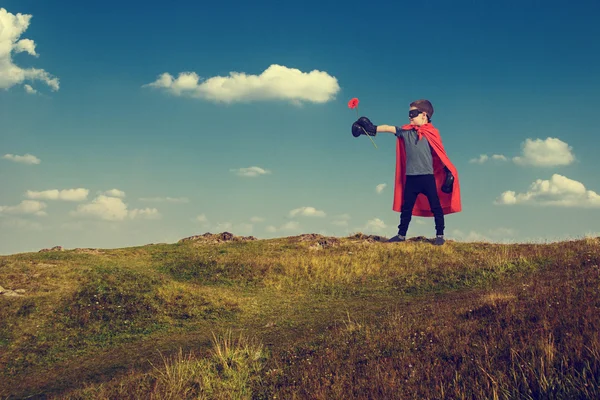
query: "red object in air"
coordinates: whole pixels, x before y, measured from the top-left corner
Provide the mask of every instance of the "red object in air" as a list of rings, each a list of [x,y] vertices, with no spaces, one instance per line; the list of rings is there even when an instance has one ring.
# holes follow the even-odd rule
[[[352,109],[357,107],[359,102],[358,98],[352,98],[348,103],[348,107]]]

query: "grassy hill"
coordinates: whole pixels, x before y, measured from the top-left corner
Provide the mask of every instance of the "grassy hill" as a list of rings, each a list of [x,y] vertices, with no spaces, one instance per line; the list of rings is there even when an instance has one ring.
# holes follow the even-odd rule
[[[319,399],[364,398],[409,399],[600,398],[600,237],[545,244],[501,244],[448,242],[440,248],[418,238],[405,243],[383,243],[380,237],[359,234],[341,239],[311,234],[262,241],[223,235],[203,235],[173,244],[158,244],[118,249],[77,249],[0,256],[0,285],[6,292],[0,295],[0,399],[26,398],[71,399],[183,399],[187,398],[226,399]]]

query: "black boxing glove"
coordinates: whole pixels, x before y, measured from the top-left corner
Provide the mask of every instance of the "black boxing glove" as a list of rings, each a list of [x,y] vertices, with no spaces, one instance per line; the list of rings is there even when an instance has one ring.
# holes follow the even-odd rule
[[[354,137],[358,137],[361,135],[365,134],[365,132],[363,128],[356,122],[354,122],[352,126],[352,134]]]
[[[359,125],[363,127],[369,136],[376,136],[377,130],[377,126],[372,123],[367,117],[361,117],[356,121]]]
[[[455,179],[451,171],[446,167],[444,167],[446,171],[446,177],[441,187],[441,191],[445,193],[451,193],[453,188],[453,184]]]

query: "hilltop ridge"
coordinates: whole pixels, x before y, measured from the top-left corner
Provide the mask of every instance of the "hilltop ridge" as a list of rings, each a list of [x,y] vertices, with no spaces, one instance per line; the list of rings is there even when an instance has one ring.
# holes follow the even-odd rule
[[[167,367],[188,366],[178,398],[209,393],[246,398],[340,398],[384,397],[389,398],[440,398],[444,392],[452,397],[543,396],[590,398],[600,392],[600,292],[600,237],[545,244],[504,244],[449,242],[438,248],[422,237],[402,243],[384,243],[384,237],[359,234],[341,238],[310,234],[263,240],[226,233],[189,236],[171,244],[154,244],[114,249],[83,249],[46,251],[0,256],[0,285],[6,290],[22,290],[17,297],[0,295],[0,397],[12,398],[43,395],[47,398],[107,398],[166,397],[176,383],[164,380]],[[225,347],[231,350],[231,360],[222,365]]]

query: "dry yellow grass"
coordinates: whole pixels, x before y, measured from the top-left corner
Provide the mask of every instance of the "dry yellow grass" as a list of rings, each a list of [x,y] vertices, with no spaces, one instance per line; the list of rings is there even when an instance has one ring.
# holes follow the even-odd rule
[[[26,296],[0,300],[0,396],[21,397],[43,393],[52,398],[201,398],[218,392],[225,398],[388,398],[514,398],[567,397],[592,398],[600,393],[599,290],[600,239],[592,238],[545,244],[502,244],[449,242],[440,248],[419,240],[387,245],[363,234],[341,239],[309,235],[280,239],[202,244],[191,242],[85,252],[70,251],[0,256],[0,285],[9,289],[26,288]],[[232,329],[242,335],[233,340]]]

